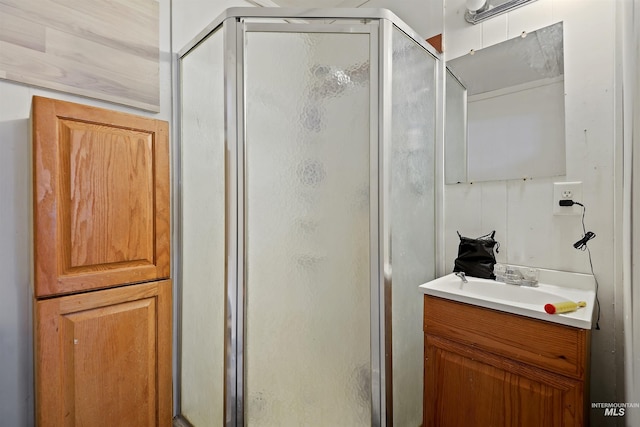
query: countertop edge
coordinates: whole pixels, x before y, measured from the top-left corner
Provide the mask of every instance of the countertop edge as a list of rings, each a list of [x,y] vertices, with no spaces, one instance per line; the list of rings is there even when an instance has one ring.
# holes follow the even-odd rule
[[[429,295],[481,307],[497,310],[503,312],[554,323],[588,330],[592,329],[593,321],[586,320],[563,316],[562,314],[555,314],[553,315],[521,307],[504,304],[489,300],[447,292],[436,289],[432,289],[422,284],[420,288],[425,295]],[[593,305],[595,298],[595,294],[587,303]]]

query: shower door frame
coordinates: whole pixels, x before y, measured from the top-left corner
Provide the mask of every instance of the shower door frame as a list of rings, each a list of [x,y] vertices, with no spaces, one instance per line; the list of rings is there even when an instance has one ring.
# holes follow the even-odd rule
[[[248,31],[265,31],[307,33],[363,33],[369,35],[370,55],[370,240],[371,414],[372,426],[391,426],[393,422],[392,370],[391,357],[391,230],[389,216],[390,175],[388,171],[391,142],[391,97],[392,31],[397,28],[440,62],[440,54],[394,14],[386,9],[315,9],[251,8],[229,8],[201,32],[177,54],[179,61],[213,32],[222,30],[224,39],[225,105],[225,174],[226,178],[225,201],[226,228],[225,245],[226,262],[225,271],[225,356],[224,425],[230,427],[244,426],[244,316],[246,283],[244,275],[245,243],[245,112],[244,73],[244,33]],[[179,279],[175,328],[175,354],[176,380],[174,386],[174,406],[177,414],[176,425],[189,425],[180,415],[180,366],[181,350],[180,331],[182,271],[181,260],[177,260],[175,269]],[[294,23],[298,20],[358,20],[362,23],[331,24],[323,23]],[[259,18],[289,20],[284,23],[245,21]],[[441,81],[439,67],[436,67],[436,81]],[[436,105],[441,106],[441,94],[437,93]],[[181,190],[178,185],[176,197],[181,201]],[[180,82],[180,66],[175,73]],[[179,230],[177,241],[181,242],[182,236]]]
[[[381,341],[384,337],[381,328],[379,311],[381,298],[379,275],[378,214],[379,210],[378,171],[380,140],[378,133],[378,96],[381,84],[378,74],[378,43],[379,23],[373,20],[362,24],[273,23],[247,22],[243,19],[236,19],[225,34],[231,42],[225,47],[227,58],[236,57],[236,61],[227,61],[228,76],[235,75],[235,82],[227,86],[230,95],[226,99],[235,103],[235,107],[228,108],[236,112],[235,117],[229,117],[226,129],[236,129],[235,139],[228,131],[227,138],[230,156],[229,176],[237,177],[236,188],[237,200],[229,202],[231,206],[236,205],[238,210],[228,213],[233,215],[226,236],[231,237],[236,231],[237,241],[236,253],[237,264],[230,266],[227,287],[229,313],[227,319],[231,331],[226,350],[227,367],[225,404],[227,422],[234,426],[244,426],[244,388],[245,300],[247,283],[245,276],[246,209],[245,132],[245,66],[244,35],[250,32],[362,34],[369,35],[369,155],[370,159],[369,174],[370,268],[370,297],[371,412],[372,426],[379,426],[384,418],[384,405],[381,400],[384,395],[383,385],[378,379],[385,376],[385,367],[381,360]]]

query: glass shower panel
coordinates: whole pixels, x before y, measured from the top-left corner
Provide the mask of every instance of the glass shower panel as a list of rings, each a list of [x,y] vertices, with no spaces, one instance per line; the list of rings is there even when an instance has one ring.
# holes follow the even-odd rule
[[[182,305],[181,328],[182,345],[181,354],[181,412],[194,426],[222,426],[224,421],[224,373],[225,231],[225,164],[223,35],[220,29],[182,59],[182,129],[181,165],[182,173]]]
[[[435,167],[436,59],[398,29],[394,27],[392,38],[392,133],[390,167],[391,181],[390,186],[391,260],[393,268],[392,285],[392,352],[393,394],[393,426],[419,426],[422,421],[423,351],[422,314],[422,296],[418,289],[419,285],[435,277],[435,197],[434,193]]]
[[[251,426],[371,426],[370,267],[370,34],[349,33],[255,31],[246,33],[245,44],[245,213],[245,417],[245,424]]]

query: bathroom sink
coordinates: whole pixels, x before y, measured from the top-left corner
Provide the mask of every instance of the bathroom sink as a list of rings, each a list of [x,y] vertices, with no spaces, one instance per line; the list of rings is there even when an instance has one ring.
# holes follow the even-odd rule
[[[426,283],[420,286],[421,291],[425,294],[534,318],[555,323],[591,330],[595,299],[595,281],[592,275],[546,270],[541,270],[541,279],[537,287],[531,287],[507,284],[487,279],[483,279],[467,276],[467,283],[463,282],[461,278],[452,273]],[[585,301],[587,306],[570,313],[556,314],[547,314],[544,309],[545,304],[563,302],[568,301]]]
[[[469,277],[467,283],[463,283],[462,280],[458,280],[459,284],[458,288],[465,294],[489,298],[506,301],[513,303],[532,305],[540,306],[549,303],[568,301],[566,297],[558,294],[544,291],[536,288],[505,284],[500,282]]]

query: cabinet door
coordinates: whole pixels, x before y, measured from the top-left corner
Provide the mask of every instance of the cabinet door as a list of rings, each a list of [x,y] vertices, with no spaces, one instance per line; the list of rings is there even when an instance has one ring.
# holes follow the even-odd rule
[[[36,418],[38,426],[89,426],[93,427],[132,426],[171,426],[172,413],[171,370],[171,281],[161,281],[35,301],[35,313]]]
[[[425,380],[424,425],[433,427],[494,426],[545,427],[562,426],[579,426],[583,425],[582,382],[526,365],[441,338],[425,334]]]
[[[34,290],[36,298],[168,278],[170,273],[168,123],[153,119],[35,96],[32,115],[34,170],[34,228],[35,252]]]

